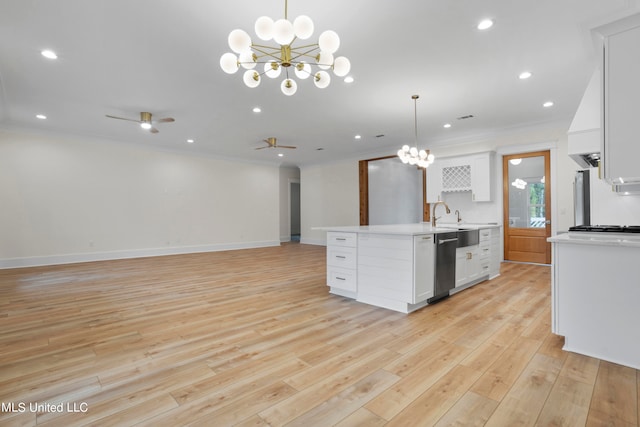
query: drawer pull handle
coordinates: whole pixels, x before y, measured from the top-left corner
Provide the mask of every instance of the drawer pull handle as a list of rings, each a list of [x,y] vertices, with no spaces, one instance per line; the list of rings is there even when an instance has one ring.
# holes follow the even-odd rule
[[[348,239],[344,238],[336,238],[337,241],[345,241]]]
[[[346,256],[338,255],[337,255],[334,257],[341,259],[346,259]]]
[[[336,276],[336,278],[335,276],[336,280],[346,281],[346,278]]]

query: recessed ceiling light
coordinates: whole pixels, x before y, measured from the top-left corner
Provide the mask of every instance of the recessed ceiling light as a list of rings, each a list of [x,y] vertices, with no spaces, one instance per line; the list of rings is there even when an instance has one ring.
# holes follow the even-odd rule
[[[489,19],[485,19],[478,23],[477,28],[479,30],[486,30],[492,27],[494,23],[493,20]]]
[[[352,83],[354,82],[354,78],[351,76],[347,76],[346,78],[345,76],[344,82],[347,83]]]
[[[550,101],[548,101],[543,104],[543,107],[548,108],[552,107],[554,104],[554,102]]]
[[[259,113],[261,112],[261,108],[259,107],[254,107],[252,111],[255,113]]]
[[[354,139],[359,140],[363,137],[360,135],[356,135],[355,134]]]
[[[41,55],[49,59],[57,59],[58,57],[56,53],[54,51],[46,49],[41,51]]]
[[[450,128],[453,126],[449,123],[447,123],[442,126],[445,128]]]
[[[284,154],[283,153],[279,153],[278,156],[280,157],[284,157]]]
[[[521,73],[520,72],[519,79],[524,80],[530,78],[532,75],[532,73],[528,71],[525,71]]]
[[[187,139],[187,143],[191,144],[195,142],[194,139]]]
[[[47,116],[42,114],[37,114],[36,117],[37,118],[41,120],[43,120],[47,119]]]

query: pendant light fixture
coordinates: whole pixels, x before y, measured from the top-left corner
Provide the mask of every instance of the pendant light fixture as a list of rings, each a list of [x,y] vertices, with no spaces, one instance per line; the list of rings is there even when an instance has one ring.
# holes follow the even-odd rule
[[[297,84],[293,77],[302,80],[312,77],[316,88],[326,88],[332,79],[326,70],[332,69],[335,76],[344,77],[350,72],[350,62],[345,56],[333,58],[340,45],[340,39],[334,31],[328,30],[323,32],[316,43],[297,42],[310,38],[314,30],[314,23],[308,16],[300,15],[292,22],[288,20],[287,9],[287,0],[285,2],[284,19],[274,20],[264,15],[256,20],[254,28],[258,38],[266,42],[273,41],[276,45],[267,45],[254,43],[246,32],[240,29],[232,30],[228,37],[229,46],[233,52],[224,53],[220,60],[221,69],[229,74],[236,73],[241,67],[245,69],[243,80],[248,87],[255,88],[261,83],[262,76],[276,79],[284,72],[284,77],[280,86],[283,93],[289,97],[297,91]]]
[[[430,150],[418,149],[418,142],[417,119],[417,101],[420,95],[413,95],[411,97],[414,101],[414,120],[415,142],[415,146],[411,147],[408,145],[404,145],[397,153],[398,156],[404,164],[415,165],[419,167],[426,168],[435,161],[434,155],[430,153]]]

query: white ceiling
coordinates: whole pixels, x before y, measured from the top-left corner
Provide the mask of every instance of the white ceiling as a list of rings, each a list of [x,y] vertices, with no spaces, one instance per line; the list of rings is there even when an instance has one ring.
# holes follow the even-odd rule
[[[219,56],[228,51],[227,36],[232,29],[241,28],[253,36],[253,23],[262,14],[278,19],[284,16],[284,1],[144,0],[0,0],[0,128],[35,129],[218,156],[303,166],[343,158],[361,158],[394,153],[402,144],[414,142],[414,107],[410,95],[419,94],[418,111],[419,144],[436,152],[451,144],[466,143],[520,129],[541,127],[551,132],[566,132],[597,62],[590,29],[639,10],[638,0],[323,0],[289,0],[288,19],[304,14],[314,19],[315,37],[330,28],[340,34],[341,46],[337,54],[349,57],[355,82],[348,85],[335,76],[327,89],[317,89],[310,80],[298,81],[298,92],[290,98],[280,93],[280,80],[265,79],[257,89],[246,88],[240,74],[226,75],[219,66]],[[174,116],[176,123],[159,124],[159,134],[149,134],[133,123],[105,118],[105,114],[138,118],[140,111],[151,111],[155,117]],[[275,136],[282,145],[298,145],[298,150],[257,150],[264,138]],[[486,16],[495,19],[495,26],[484,33],[474,28]],[[44,59],[39,52],[48,47],[60,55],[56,61]],[[516,77],[523,70],[533,71],[533,77],[523,82]],[[551,109],[541,107],[548,99],[556,103]],[[34,118],[37,113],[48,115],[47,121]],[[466,120],[455,119],[470,113],[476,117]],[[253,106],[261,106],[262,114],[252,113]],[[447,122],[453,123],[449,130],[441,127]]]

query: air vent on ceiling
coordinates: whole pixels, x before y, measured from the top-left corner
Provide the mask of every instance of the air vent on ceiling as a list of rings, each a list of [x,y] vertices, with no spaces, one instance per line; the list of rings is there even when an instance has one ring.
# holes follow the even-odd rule
[[[469,119],[475,117],[472,115],[464,115],[466,116],[461,116],[456,119],[458,120],[462,120]]]

